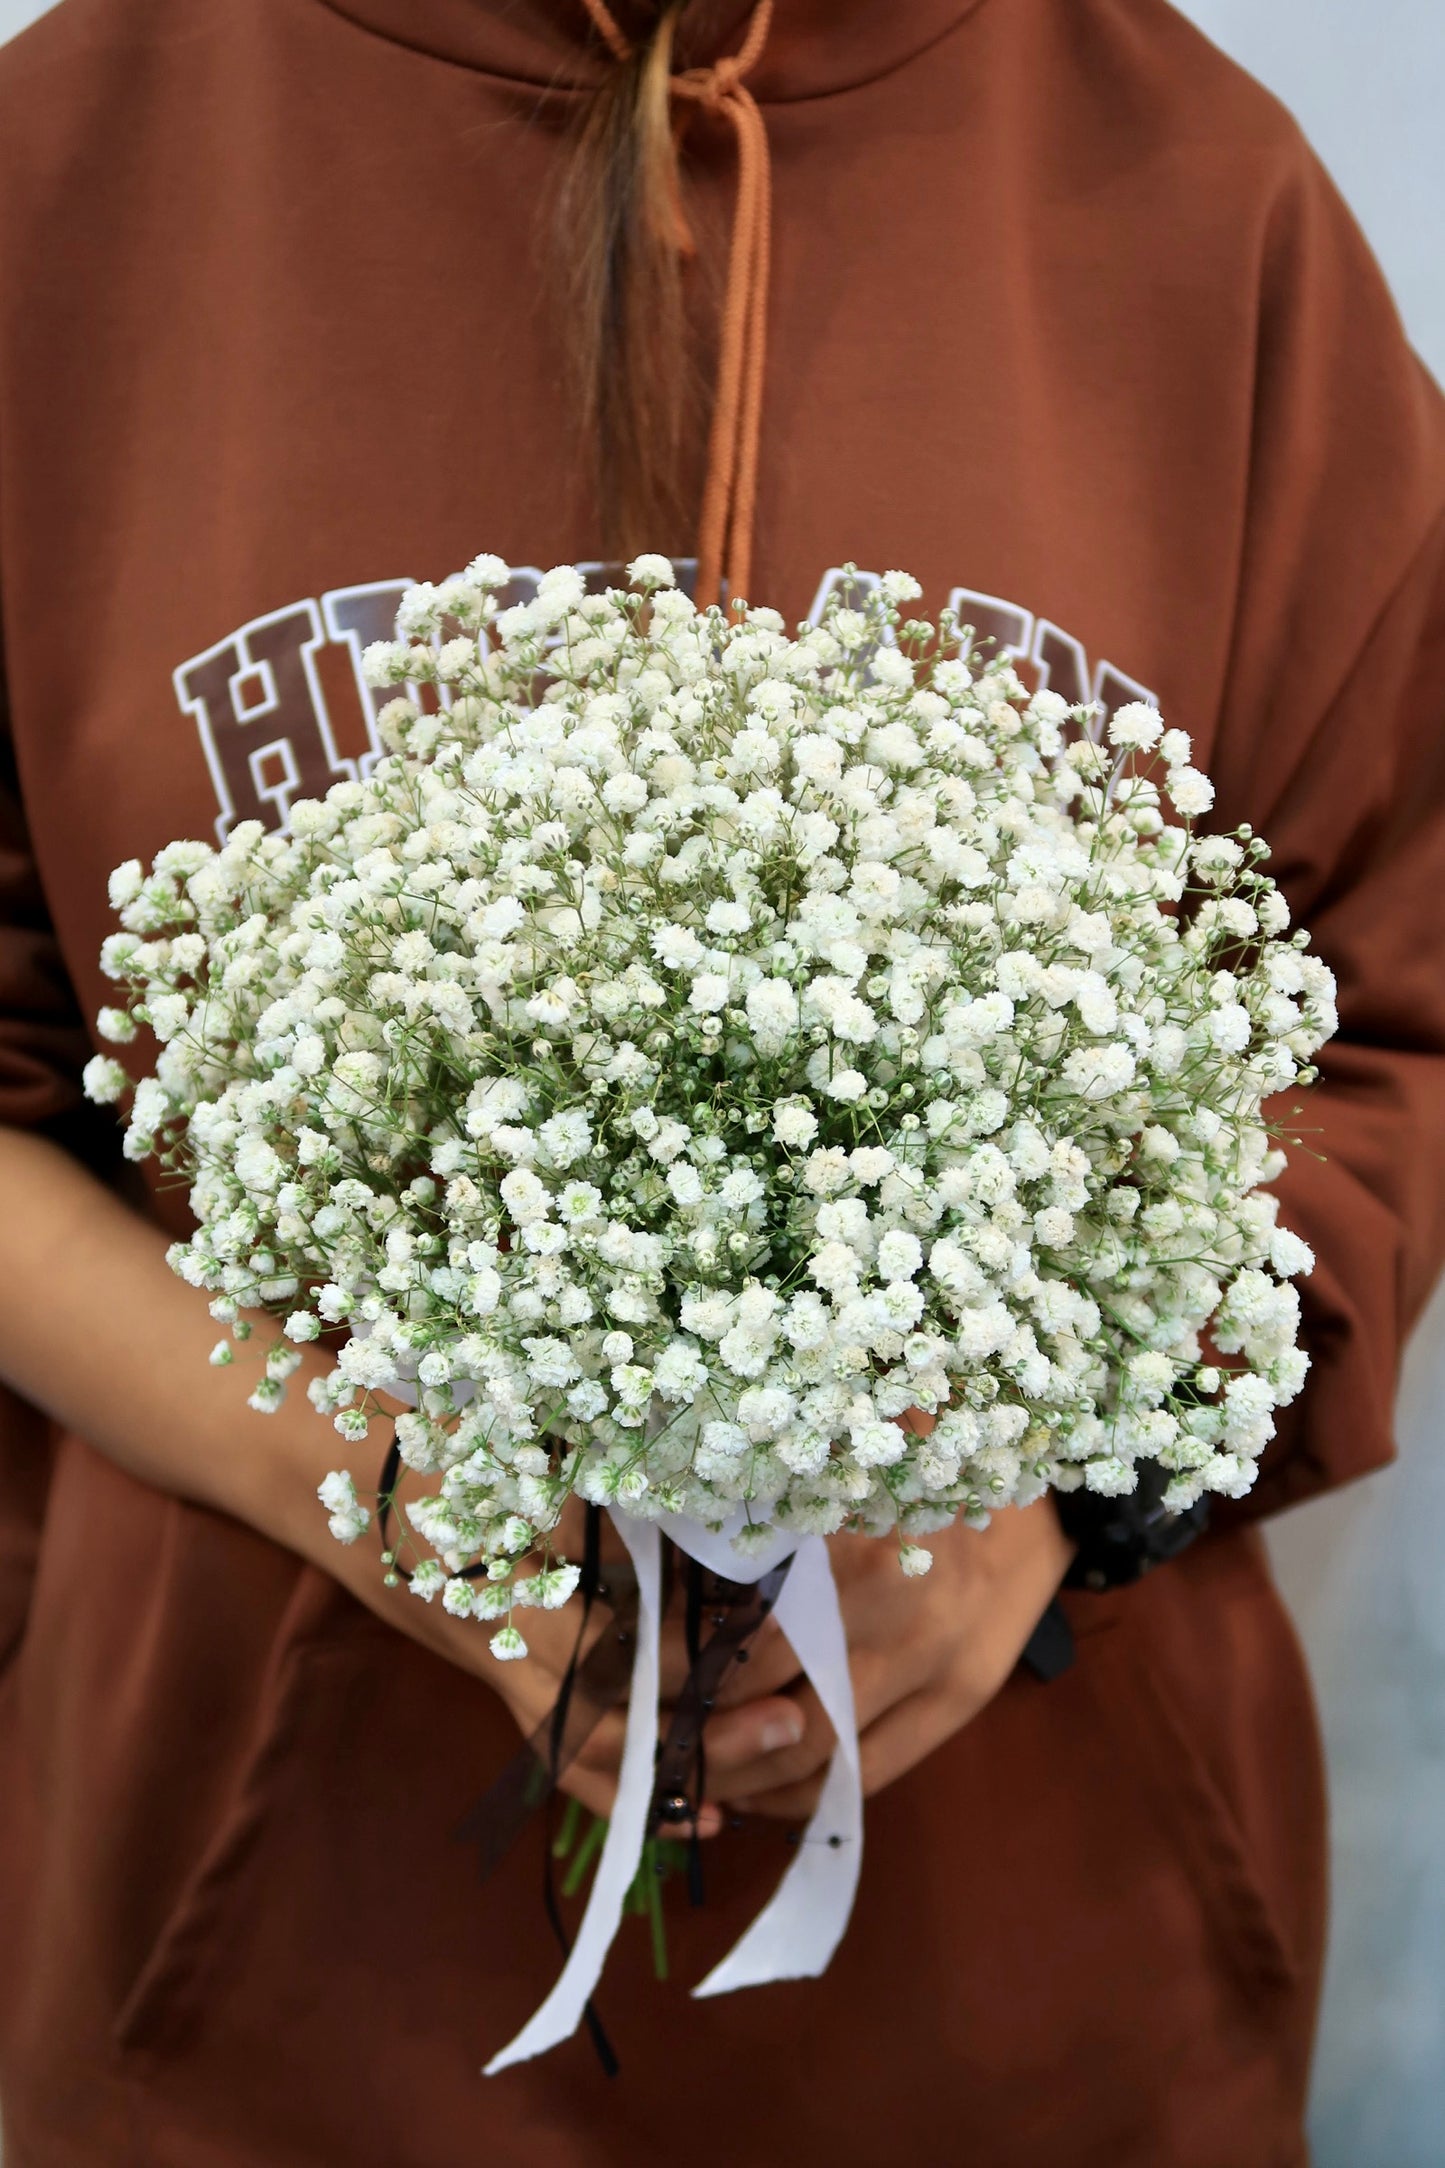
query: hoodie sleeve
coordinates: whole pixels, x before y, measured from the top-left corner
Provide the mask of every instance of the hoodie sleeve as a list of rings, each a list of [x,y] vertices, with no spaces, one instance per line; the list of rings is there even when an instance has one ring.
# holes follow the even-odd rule
[[[1281,1193],[1281,1216],[1315,1248],[1318,1267],[1302,1288],[1311,1375],[1301,1399],[1285,1412],[1244,1514],[1264,1513],[1375,1468],[1392,1457],[1396,1375],[1403,1345],[1445,1255],[1445,400],[1409,348],[1370,252],[1324,174],[1301,146],[1296,169],[1277,193],[1261,251],[1258,362],[1249,491],[1241,529],[1239,601],[1228,688],[1210,764],[1218,786],[1217,825],[1249,820],[1271,843],[1274,875],[1339,981],[1340,1030],[1321,1058],[1322,1084],[1305,1098]]]
[[[88,1127],[79,1074],[91,1048],[49,916],[30,843],[7,718],[0,706],[0,1124],[49,1129],[62,1135],[73,1126]]]

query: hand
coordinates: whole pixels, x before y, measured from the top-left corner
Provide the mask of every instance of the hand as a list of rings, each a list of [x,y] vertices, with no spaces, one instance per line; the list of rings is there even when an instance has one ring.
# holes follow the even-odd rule
[[[218,1334],[203,1299],[167,1270],[164,1236],[50,1140],[0,1127],[0,1284],[0,1377],[143,1482],[242,1520],[328,1572],[380,1618],[484,1681],[503,1697],[524,1734],[530,1735],[552,1705],[576,1638],[576,1611],[524,1613],[531,1658],[504,1665],[491,1656],[486,1629],[384,1584],[374,1532],[350,1549],[333,1542],[315,1492],[324,1474],[346,1457],[332,1428],[306,1404],[308,1371],[328,1367],[320,1350],[308,1350],[282,1410],[263,1418],[247,1409],[242,1372],[258,1373],[266,1335],[261,1327],[231,1370],[210,1368],[206,1357]],[[871,1539],[834,1539],[865,1722],[865,1766],[874,1786],[918,1758],[997,1689],[1063,1570],[1067,1552],[1050,1509],[1032,1508],[1026,1516],[1002,1515],[984,1538],[958,1530],[934,1540],[935,1569],[923,1584],[904,1582],[890,1545]],[[708,1728],[709,1760],[730,1785],[717,1796],[766,1795],[770,1812],[800,1812],[828,1750],[826,1727],[807,1693],[786,1691],[798,1668],[784,1641],[764,1636]],[[616,1711],[601,1724],[563,1783],[597,1812],[611,1809],[623,1732],[623,1717]],[[992,1658],[993,1678],[971,1706],[940,1700],[939,1667],[948,1650],[981,1678],[985,1651],[1001,1638],[1008,1651]],[[1012,1582],[1002,1569],[1016,1520],[1051,1531],[1042,1557]],[[686,1672],[682,1635],[674,1623],[664,1635],[663,1692],[675,1696]],[[925,1742],[909,1752],[898,1733],[908,1733],[916,1701]],[[699,1825],[711,1834],[720,1818],[705,1808]]]
[[[375,1426],[373,1443],[344,1455],[331,1428],[293,1396],[266,1426],[284,1461],[284,1471],[275,1468],[266,1494],[281,1508],[277,1537],[337,1580],[374,1614],[434,1653],[477,1676],[504,1701],[522,1737],[530,1738],[553,1710],[577,1645],[582,1608],[577,1597],[558,1612],[525,1607],[515,1614],[529,1651],[525,1659],[500,1661],[489,1651],[491,1625],[449,1615],[438,1600],[422,1601],[405,1584],[386,1586],[375,1525],[352,1546],[340,1545],[328,1533],[326,1516],[315,1499],[315,1483],[344,1456],[360,1467],[365,1454],[380,1462],[388,1436],[385,1423]],[[559,1779],[560,1788],[598,1815],[609,1816],[614,1805],[625,1731],[626,1697],[593,1728]],[[798,1733],[795,1703],[759,1686],[743,1704],[743,1692],[736,1693],[731,1734],[738,1749],[764,1762],[771,1747],[791,1745]],[[680,1609],[681,1594],[661,1626],[660,1677],[663,1727],[690,1670]],[[583,1552],[583,1507],[572,1499],[552,1540],[556,1556],[578,1560]],[[704,1804],[696,1820],[699,1837],[711,1838],[722,1828],[723,1816],[717,1804]],[[595,1609],[582,1649],[585,1654],[609,1627],[611,1614],[603,1604]],[[609,1523],[603,1522],[603,1564],[626,1555]],[[668,1834],[684,1837],[692,1825],[673,1825]],[[397,1540],[397,1518],[388,1533]]]
[[[865,1795],[896,1780],[979,1713],[1004,1684],[1067,1571],[1073,1549],[1048,1498],[1026,1508],[999,1511],[984,1532],[958,1523],[925,1541],[934,1565],[921,1580],[903,1576],[895,1546],[882,1538],[837,1535],[829,1544],[849,1646]],[[773,1708],[773,1697],[784,1688],[798,1735],[796,1745],[765,1756],[756,1753],[748,1707],[721,1707],[709,1721],[707,1735],[708,1797],[754,1813],[800,1820],[812,1813],[836,1740],[812,1685],[798,1682],[797,1661],[780,1632],[758,1642],[741,1692],[767,1697],[755,1705]]]
[[[0,1286],[0,1377],[144,1483],[234,1517],[318,1567],[384,1621],[497,1691],[525,1736],[531,1736],[553,1705],[576,1641],[581,1607],[520,1613],[531,1655],[524,1661],[500,1662],[490,1653],[488,1628],[385,1584],[375,1527],[350,1548],[333,1540],[315,1490],[327,1471],[349,1460],[364,1492],[389,1442],[382,1423],[363,1446],[347,1448],[306,1400],[307,1378],[330,1367],[324,1350],[307,1349],[281,1409],[262,1417],[245,1405],[276,1327],[263,1320],[226,1369],[206,1360],[219,1335],[203,1297],[172,1274],[165,1261],[166,1237],[48,1139],[0,1127]],[[611,1811],[625,1723],[619,1710],[604,1719],[563,1778],[563,1786],[599,1814]],[[791,1705],[774,1700],[737,1719],[757,1755],[764,1752],[769,1723],[795,1721]],[[681,1627],[669,1623],[663,1645],[663,1690],[675,1696],[688,1670]],[[714,1807],[699,1818],[703,1834],[714,1834],[722,1819]],[[580,1533],[567,1529],[558,1548],[579,1557]]]

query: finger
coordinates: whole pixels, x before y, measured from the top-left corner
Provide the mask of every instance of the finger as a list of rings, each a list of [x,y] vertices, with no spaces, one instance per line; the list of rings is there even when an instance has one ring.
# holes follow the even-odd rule
[[[737,1654],[716,1697],[717,1706],[729,1706],[780,1690],[799,1674],[798,1661],[770,1614],[743,1648]],[[660,1654],[660,1684],[663,1701],[676,1701],[692,1670],[683,1627],[676,1618],[668,1618],[663,1625]]]
[[[797,1751],[804,1736],[808,1716],[793,1695],[768,1696],[709,1716],[703,1741],[711,1794],[714,1776],[742,1767],[762,1765],[771,1768],[781,1754]]]
[[[892,1706],[859,1737],[863,1795],[872,1796],[902,1776],[950,1737],[978,1711],[970,1710],[960,1718],[959,1705],[932,1691],[919,1691]],[[823,1782],[821,1774],[802,1782],[784,1783],[753,1793],[740,1793],[729,1801],[736,1811],[784,1820],[812,1816]]]
[[[609,1817],[615,1802],[618,1774],[625,1742],[626,1714],[615,1710],[604,1715],[578,1749],[558,1780],[559,1788],[578,1797],[594,1813]],[[703,1840],[718,1835],[723,1825],[723,1817],[717,1806],[704,1804],[696,1820],[696,1833]],[[693,1835],[693,1821],[669,1824],[665,1834],[684,1840]]]
[[[897,1780],[971,1721],[989,1698],[982,1694],[964,1701],[955,1694],[926,1689],[907,1697],[885,1712],[859,1740],[864,1794],[869,1797]]]
[[[617,1786],[614,1780],[604,1775],[587,1770],[574,1762],[558,1779],[558,1791],[575,1798],[593,1815],[605,1819],[609,1819],[615,1806]]]
[[[793,1684],[801,1676],[801,1667],[794,1649],[770,1615],[745,1649],[741,1650],[716,1697],[717,1708],[724,1709],[776,1694]]]
[[[558,1790],[579,1800],[592,1814],[605,1820],[610,1818],[615,1808],[617,1789],[616,1777],[579,1766],[574,1762],[558,1779]],[[716,1804],[703,1803],[695,1819],[695,1830],[698,1838],[705,1841],[718,1836],[725,1820],[722,1811]],[[681,1841],[687,1841],[694,1833],[694,1820],[666,1824],[663,1834]]]
[[[740,1712],[721,1712],[708,1719],[709,1794],[732,1800],[748,1793],[806,1780],[827,1764],[837,1739],[811,1683],[794,1687],[785,1698],[804,1713],[804,1732],[795,1747],[776,1749],[750,1763],[744,1758],[747,1731],[731,1732],[729,1727]],[[907,1657],[863,1648],[853,1650],[850,1666],[856,1722],[861,1732],[895,1702],[917,1689],[916,1664]]]
[[[816,1809],[824,1780],[820,1774],[802,1783],[776,1787],[772,1790],[732,1801],[731,1806],[738,1813],[792,1821],[808,1821]]]
[[[615,1778],[620,1767],[625,1742],[626,1720],[624,1711],[612,1710],[603,1715],[576,1747],[568,1764],[568,1768],[579,1767],[589,1772]]]
[[[834,1730],[815,1691],[807,1684],[779,1703],[748,1704],[719,1718],[717,1738],[709,1724],[707,1766],[707,1795],[722,1800],[731,1800],[803,1781],[825,1768],[835,1745]],[[749,1752],[748,1717],[756,1711],[788,1708],[795,1712],[796,1732],[794,1744],[783,1737],[775,1749],[763,1753]],[[784,1725],[779,1714],[777,1729],[781,1735]]]

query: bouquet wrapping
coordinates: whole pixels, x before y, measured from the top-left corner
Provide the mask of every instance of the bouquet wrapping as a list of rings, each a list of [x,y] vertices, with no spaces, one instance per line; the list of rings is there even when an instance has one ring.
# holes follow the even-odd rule
[[[261,1309],[283,1321],[252,1404],[276,1407],[309,1341],[335,1352],[310,1394],[350,1445],[365,1442],[382,1391],[414,1403],[394,1426],[403,1461],[429,1486],[406,1507],[413,1592],[484,1623],[498,1658],[524,1656],[526,1608],[567,1602],[578,1576],[551,1537],[572,1494],[615,1513],[647,1583],[659,1526],[747,1579],[786,1550],[826,1560],[825,1537],[846,1527],[894,1539],[905,1573],[927,1570],[929,1533],[1056,1490],[1129,1491],[1144,1460],[1168,1471],[1167,1506],[1247,1491],[1279,1408],[1304,1382],[1295,1277],[1313,1262],[1265,1187],[1284,1164],[1265,1102],[1301,1082],[1334,1023],[1333,985],[1267,874],[1260,838],[1196,832],[1214,794],[1182,734],[1141,702],[1104,717],[1027,686],[952,620],[905,617],[919,587],[903,573],[861,583],[793,637],[771,609],[696,610],[661,557],[637,560],[630,589],[591,593],[573,567],[547,573],[530,603],[499,609],[508,567],[482,556],[457,577],[407,594],[394,640],[367,652],[371,681],[394,688],[370,774],[291,808],[288,834],[241,823],[219,849],[187,841],[117,869],[104,968],[126,991],[100,1028],[122,1046],[146,1026],[160,1053],[138,1083],[109,1055],[86,1071],[92,1097],[130,1100],[125,1150],[185,1174],[197,1230],[170,1258],[237,1338]],[[858,1860],[857,1760],[841,1701],[832,1932],[799,1969],[820,1970],[846,1917]],[[348,1469],[322,1486],[334,1534],[355,1541],[372,1517]],[[639,1677],[632,1812],[640,1843],[653,1719]],[[828,1872],[804,1844],[789,1878],[803,1918]],[[848,1678],[834,1598],[816,1661]]]

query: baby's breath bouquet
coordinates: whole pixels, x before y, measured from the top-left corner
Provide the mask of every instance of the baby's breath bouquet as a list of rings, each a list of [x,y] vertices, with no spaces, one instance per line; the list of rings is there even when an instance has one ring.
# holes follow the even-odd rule
[[[1054,1488],[1128,1492],[1146,1459],[1169,1470],[1168,1507],[1247,1490],[1277,1409],[1303,1384],[1294,1276],[1312,1263],[1264,1187],[1283,1164],[1261,1104],[1298,1081],[1333,1025],[1331,974],[1295,933],[1254,836],[1194,833],[1213,796],[1184,736],[1139,702],[1099,717],[1027,686],[950,619],[902,619],[918,584],[892,573],[790,636],[774,610],[696,611],[662,557],[638,558],[629,590],[590,594],[572,567],[548,572],[528,604],[498,608],[508,567],[484,555],[458,577],[407,594],[394,641],[367,652],[371,682],[392,687],[374,773],[292,807],[288,835],[242,822],[221,849],[184,841],[117,870],[104,969],[128,991],[100,1028],[122,1045],[146,1025],[161,1053],[132,1095],[126,1150],[186,1174],[197,1231],[170,1259],[239,1338],[262,1307],[285,1321],[252,1404],[274,1408],[304,1344],[328,1337],[335,1364],[310,1390],[348,1444],[363,1442],[381,1390],[416,1401],[395,1427],[404,1461],[433,1484],[409,1509],[417,1592],[492,1622],[499,1656],[524,1653],[512,1606],[565,1601],[577,1574],[548,1544],[567,1497],[754,1534],[896,1531],[907,1571],[929,1562],[916,1537]],[[349,1472],[322,1486],[336,1536],[352,1541],[370,1518]],[[86,1073],[93,1098],[119,1100],[131,1079],[104,1055]]]

